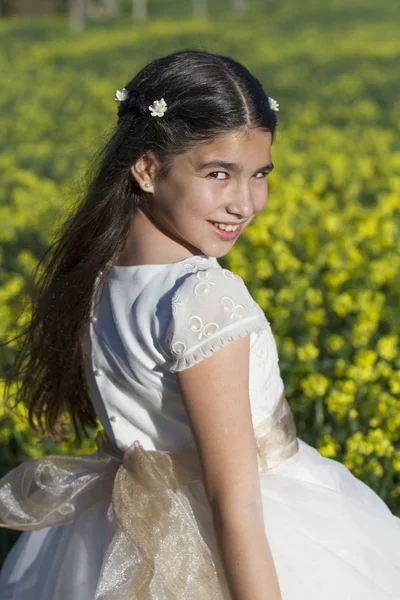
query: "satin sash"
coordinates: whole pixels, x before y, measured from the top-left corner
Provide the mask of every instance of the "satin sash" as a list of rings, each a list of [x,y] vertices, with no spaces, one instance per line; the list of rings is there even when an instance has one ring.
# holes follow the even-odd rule
[[[96,437],[97,451],[90,455],[51,455],[24,462],[12,470],[0,480],[0,526],[18,530],[36,530],[51,526],[71,523],[85,510],[100,500],[109,497],[111,501],[108,512],[111,539],[104,558],[94,600],[224,600],[212,552],[201,534],[189,500],[180,486],[203,478],[197,450],[194,444],[189,443],[173,451],[145,450],[137,440],[123,453],[101,430]],[[283,393],[274,411],[255,428],[259,471],[265,471],[275,467],[298,451],[298,443],[293,416]]]

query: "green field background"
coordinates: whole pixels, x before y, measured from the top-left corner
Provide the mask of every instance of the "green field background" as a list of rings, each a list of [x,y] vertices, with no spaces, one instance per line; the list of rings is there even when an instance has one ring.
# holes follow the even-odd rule
[[[189,1],[149,0],[150,20],[142,26],[129,22],[129,2],[121,3],[127,12],[114,22],[89,24],[82,34],[70,35],[67,17],[31,19],[14,18],[0,20],[0,132],[0,335],[3,340],[12,336],[28,317],[23,309],[35,266],[82,189],[82,178],[92,156],[116,126],[115,89],[121,89],[143,65],[153,58],[179,49],[198,48],[230,55],[244,63],[262,82],[267,92],[280,103],[279,129],[272,152],[275,169],[270,178],[270,195],[266,207],[220,263],[241,275],[271,323],[278,346],[281,373],[300,436],[327,457],[342,462],[385,500],[393,512],[400,516],[400,370],[399,345],[400,315],[400,122],[399,33],[400,5],[397,0],[332,0],[328,3],[314,0],[248,0],[248,15],[234,19],[227,0],[210,1],[210,19],[192,19]],[[73,440],[56,445],[28,429],[24,415],[2,411],[0,438],[1,475],[21,461],[48,453],[93,452],[95,431],[82,445]],[[11,345],[0,349],[0,377],[4,379],[16,349]],[[3,557],[18,534],[1,531],[0,553]]]

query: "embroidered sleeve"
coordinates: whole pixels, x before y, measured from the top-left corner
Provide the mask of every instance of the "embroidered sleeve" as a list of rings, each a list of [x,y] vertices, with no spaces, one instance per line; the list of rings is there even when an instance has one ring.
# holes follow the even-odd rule
[[[172,297],[171,308],[171,318],[166,331],[166,346],[170,360],[167,366],[169,371],[176,372],[188,368],[234,340],[268,327],[268,322],[260,306],[254,301],[241,277],[224,268],[210,268],[192,273],[185,278]]]

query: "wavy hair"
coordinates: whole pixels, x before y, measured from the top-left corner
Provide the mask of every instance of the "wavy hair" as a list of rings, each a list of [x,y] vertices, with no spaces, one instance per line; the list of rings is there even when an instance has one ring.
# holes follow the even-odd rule
[[[145,199],[145,195],[129,169],[145,152],[153,152],[160,166],[159,179],[167,178],[175,157],[199,143],[212,141],[222,134],[243,128],[260,128],[274,135],[277,123],[276,113],[270,108],[268,97],[259,81],[241,64],[229,57],[200,50],[191,49],[176,52],[152,61],[143,68],[125,86],[127,97],[118,104],[118,120],[110,138],[95,156],[85,176],[87,185],[80,203],[57,232],[56,240],[42,257],[35,272],[29,324],[17,337],[22,339],[6,385],[6,396],[13,382],[17,404],[21,401],[28,409],[29,424],[33,429],[57,439],[64,424],[63,415],[68,412],[77,438],[87,434],[86,427],[97,426],[97,418],[88,393],[85,379],[83,342],[88,328],[93,290],[98,271],[105,273],[118,258],[125,244],[131,221],[137,207]],[[154,100],[165,98],[168,108],[163,118],[150,117],[149,106]]]

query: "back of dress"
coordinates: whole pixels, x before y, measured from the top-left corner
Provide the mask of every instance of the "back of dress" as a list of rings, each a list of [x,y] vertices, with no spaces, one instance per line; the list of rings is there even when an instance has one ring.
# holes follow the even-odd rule
[[[106,280],[99,277],[93,303],[90,330],[86,340],[86,376],[92,401],[102,425],[109,436],[124,451],[136,439],[147,449],[169,450],[194,440],[191,431],[176,379],[175,373],[193,365],[231,341],[246,335],[251,334],[249,391],[255,423],[270,413],[283,390],[283,384],[279,374],[277,353],[274,339],[264,313],[254,301],[240,277],[221,267],[215,258],[200,255],[185,259],[177,263],[123,267],[114,266]]]

